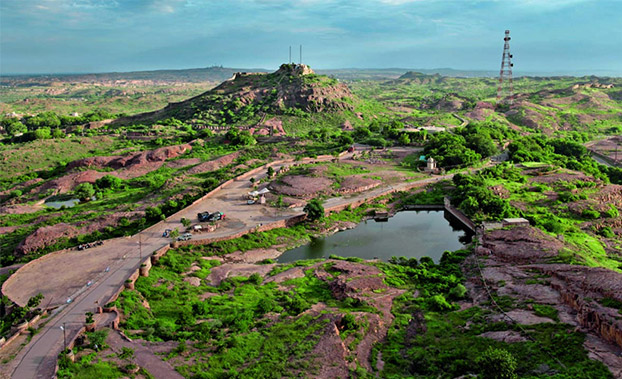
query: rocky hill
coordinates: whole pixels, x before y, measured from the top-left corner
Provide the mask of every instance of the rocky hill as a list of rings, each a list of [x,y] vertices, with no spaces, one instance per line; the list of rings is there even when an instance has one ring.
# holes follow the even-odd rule
[[[197,96],[178,103],[172,103],[160,110],[124,118],[117,120],[116,124],[152,124],[162,120],[172,118],[193,124],[216,125],[246,124],[256,122],[265,114],[294,114],[298,111],[314,113],[319,112],[332,112],[352,109],[350,101],[352,94],[347,86],[335,79],[315,74],[309,67],[303,64],[284,64],[276,71],[270,74],[238,72],[215,88]]]

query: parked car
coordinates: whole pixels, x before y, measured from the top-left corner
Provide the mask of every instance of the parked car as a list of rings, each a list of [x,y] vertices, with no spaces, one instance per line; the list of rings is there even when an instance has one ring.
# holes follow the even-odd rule
[[[225,214],[221,212],[215,212],[211,214],[210,214],[207,219],[206,221],[215,221],[224,220],[225,218]]]
[[[256,200],[252,199],[248,199],[250,200],[247,200],[246,204],[248,205],[252,205],[256,203]]]
[[[205,212],[201,212],[197,214],[198,220],[201,222],[209,221],[209,217],[213,214],[209,214],[211,213],[206,211]]]
[[[195,231],[199,231],[203,229],[202,225],[195,225],[191,228]]]
[[[188,233],[185,233],[183,234],[176,239],[179,241],[186,241],[191,239],[192,238],[192,234]]]
[[[170,233],[173,230],[169,229],[165,229],[164,233],[163,231],[162,237],[169,237]]]

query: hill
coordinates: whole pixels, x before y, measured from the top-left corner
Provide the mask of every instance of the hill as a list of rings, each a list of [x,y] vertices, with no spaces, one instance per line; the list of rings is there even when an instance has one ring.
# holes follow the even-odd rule
[[[270,74],[238,72],[215,88],[185,101],[170,104],[163,109],[116,120],[118,124],[152,124],[163,120],[172,118],[195,125],[224,125],[252,123],[268,114],[282,115],[300,112],[318,113],[354,109],[351,104],[352,94],[347,86],[335,79],[315,74],[309,67],[303,64],[283,64],[278,70]]]

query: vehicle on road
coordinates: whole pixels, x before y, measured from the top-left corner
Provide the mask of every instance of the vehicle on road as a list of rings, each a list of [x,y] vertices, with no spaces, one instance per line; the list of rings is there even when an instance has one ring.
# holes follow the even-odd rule
[[[165,229],[164,233],[163,231],[162,237],[169,237],[170,233],[173,230],[169,229]]]
[[[221,212],[217,211],[217,212],[212,213],[208,216],[206,221],[215,221],[224,220],[225,218],[225,214]]]
[[[92,243],[87,243],[78,245],[77,249],[81,251],[85,249],[103,245],[103,242],[101,241],[97,241]]]
[[[186,241],[191,239],[192,238],[192,234],[190,233],[185,233],[183,234],[176,239],[179,241]]]
[[[195,225],[191,228],[195,231],[201,231],[203,229],[202,225]]]
[[[211,215],[210,212],[205,211],[197,214],[198,220],[201,222],[210,221],[208,220]]]
[[[252,205],[256,203],[256,200],[252,199],[248,199],[250,200],[247,200],[246,204],[248,205]]]

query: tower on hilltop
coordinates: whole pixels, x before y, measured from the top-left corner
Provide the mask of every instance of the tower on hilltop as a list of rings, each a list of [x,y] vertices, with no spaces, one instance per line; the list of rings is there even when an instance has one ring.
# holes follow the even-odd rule
[[[513,92],[512,69],[513,65],[512,60],[513,56],[510,52],[510,47],[509,42],[511,38],[509,30],[505,30],[504,46],[497,93],[497,103],[508,100],[506,101],[511,105],[513,102]]]

